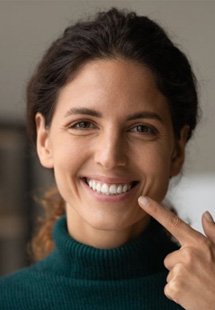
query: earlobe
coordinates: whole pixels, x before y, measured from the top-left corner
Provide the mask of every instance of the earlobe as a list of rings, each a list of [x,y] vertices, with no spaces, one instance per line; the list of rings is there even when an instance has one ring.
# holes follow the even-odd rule
[[[53,163],[52,152],[49,134],[49,131],[45,124],[45,120],[43,115],[41,113],[37,113],[35,117],[36,128],[37,132],[37,140],[36,142],[37,152],[41,165],[45,167],[46,168],[53,168]]]
[[[189,127],[190,126],[186,125],[181,129],[180,134],[180,138],[177,140],[176,140],[174,149],[171,160],[171,165],[170,178],[179,174],[182,168],[184,162],[185,154],[185,148],[189,132]]]

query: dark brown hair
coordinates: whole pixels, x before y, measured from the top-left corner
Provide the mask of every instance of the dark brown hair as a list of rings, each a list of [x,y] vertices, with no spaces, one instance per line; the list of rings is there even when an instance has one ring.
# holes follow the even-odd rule
[[[51,122],[60,89],[65,85],[83,64],[93,59],[110,58],[115,58],[119,57],[135,61],[146,66],[153,72],[157,86],[160,91],[167,99],[172,119],[175,136],[179,137],[181,128],[185,125],[189,126],[188,140],[190,138],[197,122],[197,111],[198,101],[196,87],[196,81],[187,57],[184,54],[169,38],[164,30],[156,23],[147,17],[143,16],[139,16],[133,12],[127,12],[113,8],[105,12],[99,12],[93,20],[79,22],[69,27],[64,31],[63,35],[52,44],[45,54],[28,84],[27,91],[27,125],[29,134],[34,144],[36,140],[35,116],[38,111],[44,116],[47,127]],[[45,204],[48,211],[42,228],[34,244],[34,251],[37,258],[40,258],[48,253],[52,247],[51,235],[52,227],[57,217],[64,213],[64,203],[57,190],[54,195],[50,195]],[[49,248],[45,245],[44,240],[49,240]]]

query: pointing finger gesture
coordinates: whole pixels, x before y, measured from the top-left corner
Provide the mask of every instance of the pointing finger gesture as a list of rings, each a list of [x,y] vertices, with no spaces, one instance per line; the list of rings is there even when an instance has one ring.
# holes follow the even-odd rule
[[[215,310],[215,224],[211,216],[207,211],[202,218],[202,224],[206,236],[195,230],[182,220],[175,214],[150,198],[141,196],[138,200],[140,207],[157,221],[178,240],[181,246],[180,249],[167,255],[164,261],[164,265],[169,271],[167,278],[167,283],[164,289],[165,295],[186,309],[191,310],[198,310],[202,309],[207,310]]]

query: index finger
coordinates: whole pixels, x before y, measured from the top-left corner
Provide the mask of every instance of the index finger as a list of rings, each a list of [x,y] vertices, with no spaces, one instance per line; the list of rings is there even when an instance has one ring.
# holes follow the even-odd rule
[[[164,207],[155,201],[148,197],[144,197],[143,196],[139,197],[138,202],[141,208],[156,220],[172,234],[179,242],[182,245],[188,244],[200,241],[200,239],[205,238],[204,235],[199,232],[195,230],[181,219],[174,213],[168,209]]]

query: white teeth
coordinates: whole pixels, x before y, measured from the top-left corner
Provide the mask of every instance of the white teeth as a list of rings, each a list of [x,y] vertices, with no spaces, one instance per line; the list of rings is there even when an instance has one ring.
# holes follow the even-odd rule
[[[122,192],[126,192],[128,189],[128,185],[126,184],[124,185],[122,190],[124,191]]]
[[[95,189],[96,191],[96,184],[94,180],[92,186],[94,191]]]
[[[117,186],[115,185],[111,185],[109,188],[109,193],[112,194],[116,194],[117,192]]]
[[[97,183],[95,188],[97,192],[100,192],[101,188],[101,184],[99,183]]]
[[[94,189],[93,190],[106,195],[114,195],[124,193],[130,190],[131,188],[131,184],[113,184],[109,185],[105,183],[101,183],[94,180],[91,180],[87,179],[87,182],[90,188]]]
[[[109,193],[109,189],[107,184],[103,184],[101,187],[101,192],[105,194],[108,194]]]
[[[117,188],[117,193],[121,193],[123,188],[122,185],[119,185]]]

